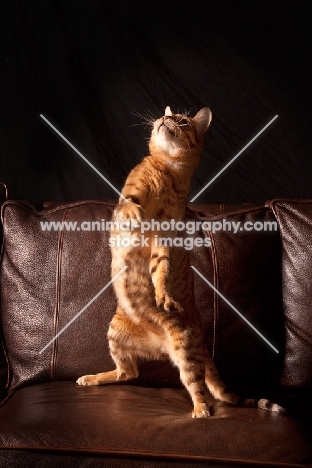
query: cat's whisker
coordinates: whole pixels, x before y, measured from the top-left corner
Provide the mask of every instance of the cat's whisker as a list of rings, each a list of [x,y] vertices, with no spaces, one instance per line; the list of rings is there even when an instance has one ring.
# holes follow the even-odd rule
[[[156,119],[156,118],[148,108],[147,111],[146,115],[150,117],[149,118],[153,121],[157,120]]]
[[[151,127],[153,126],[154,122],[155,119],[150,115],[145,115],[138,113],[140,112],[134,111],[133,110],[132,114],[141,119],[142,119],[142,123],[141,124],[147,125]],[[141,125],[139,124],[138,124],[136,125]]]
[[[132,111],[131,114],[136,116],[137,117],[144,118],[140,113],[136,111]]]

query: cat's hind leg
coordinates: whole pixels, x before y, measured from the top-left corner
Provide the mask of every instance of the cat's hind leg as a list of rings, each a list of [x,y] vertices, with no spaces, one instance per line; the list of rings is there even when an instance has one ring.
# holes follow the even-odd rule
[[[168,353],[172,362],[178,367],[181,381],[187,390],[193,402],[192,418],[205,418],[210,416],[209,409],[206,400],[205,373],[205,365],[200,338],[200,331],[195,329],[184,329],[180,327],[178,323],[168,320],[165,326],[169,340]]]
[[[109,384],[118,381],[123,381],[132,379],[138,377],[139,374],[135,349],[135,345],[139,340],[137,327],[118,310],[112,320],[107,334],[110,351],[111,356],[116,366],[115,370],[100,373],[92,375],[86,375],[79,378],[76,383],[83,386],[102,385]]]
[[[86,375],[79,378],[76,383],[81,386],[90,386],[103,385],[113,383],[117,381],[123,381],[132,379],[138,377],[138,370],[136,360],[129,357],[130,358],[125,358],[118,362],[116,369],[111,371],[104,372],[92,375]]]

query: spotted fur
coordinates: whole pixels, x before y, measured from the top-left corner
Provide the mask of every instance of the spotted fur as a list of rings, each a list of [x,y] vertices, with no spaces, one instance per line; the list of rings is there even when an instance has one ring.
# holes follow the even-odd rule
[[[113,282],[119,306],[109,326],[108,337],[110,352],[116,366],[115,370],[94,375],[83,376],[76,382],[81,385],[100,385],[117,381],[135,378],[139,375],[137,358],[156,359],[169,359],[179,369],[181,381],[189,392],[193,403],[193,417],[208,417],[209,411],[205,398],[206,386],[215,398],[232,403],[237,403],[236,395],[228,393],[204,345],[202,328],[199,315],[195,307],[192,272],[187,251],[182,248],[157,245],[157,239],[162,236],[175,237],[174,229],[162,233],[156,225],[153,231],[148,231],[148,244],[127,247],[112,245],[112,276],[115,277],[124,267],[128,268]],[[130,230],[112,229],[111,241],[118,235],[123,239],[140,240],[140,223],[147,220],[169,221],[173,219],[177,221],[183,220],[192,175],[199,162],[205,134],[211,122],[211,111],[206,107],[200,110],[194,118],[181,114],[173,114],[168,106],[164,116],[154,121],[149,146],[150,154],[130,172],[122,191],[122,196],[114,212],[113,220],[120,222],[135,222],[137,227]]]

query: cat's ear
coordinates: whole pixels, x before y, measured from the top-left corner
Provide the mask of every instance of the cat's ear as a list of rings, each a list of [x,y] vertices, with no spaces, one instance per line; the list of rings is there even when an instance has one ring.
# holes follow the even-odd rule
[[[212,119],[212,114],[209,108],[207,107],[203,107],[192,119],[193,123],[195,123],[195,127],[198,133],[203,134],[207,131]]]
[[[165,110],[165,116],[172,116],[172,112],[169,106],[167,106]]]

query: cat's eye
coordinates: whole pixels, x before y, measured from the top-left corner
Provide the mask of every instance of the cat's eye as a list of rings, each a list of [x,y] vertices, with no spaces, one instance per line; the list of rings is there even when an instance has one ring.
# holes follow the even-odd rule
[[[178,125],[189,125],[190,123],[188,119],[184,118],[183,118],[178,121]]]

